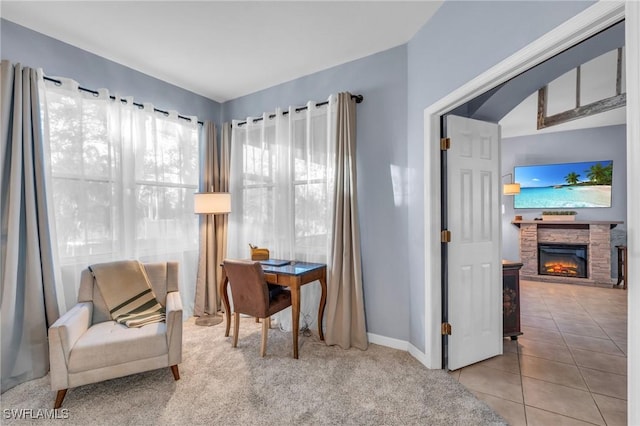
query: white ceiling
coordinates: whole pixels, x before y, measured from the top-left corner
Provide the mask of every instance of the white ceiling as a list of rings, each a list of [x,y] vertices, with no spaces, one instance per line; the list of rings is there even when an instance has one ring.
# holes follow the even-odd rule
[[[16,23],[219,102],[229,100],[406,43],[435,13],[443,1],[339,1],[333,0],[311,1],[96,1],[32,1],[0,0],[0,16]],[[533,94],[500,121],[503,137],[621,124],[626,121],[624,108],[540,130],[536,130],[537,95]],[[598,64],[595,75],[602,73]]]
[[[406,43],[428,20],[443,2],[439,1],[300,1],[294,2],[256,1],[13,1],[1,0],[0,13],[3,18],[219,102],[235,98]]]

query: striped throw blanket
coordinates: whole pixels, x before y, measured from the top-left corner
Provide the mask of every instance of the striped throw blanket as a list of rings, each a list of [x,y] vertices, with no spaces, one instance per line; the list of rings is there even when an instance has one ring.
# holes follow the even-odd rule
[[[165,308],[159,304],[153,293],[143,265],[137,261],[118,261],[114,262],[91,265],[89,269],[93,275],[97,286],[110,312],[112,320],[130,327],[141,327],[147,324],[165,321]]]

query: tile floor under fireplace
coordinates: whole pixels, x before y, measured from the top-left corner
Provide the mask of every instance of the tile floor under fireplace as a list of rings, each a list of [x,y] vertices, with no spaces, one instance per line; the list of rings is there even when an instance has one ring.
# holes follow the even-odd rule
[[[520,281],[522,335],[515,341],[504,339],[504,354],[450,373],[478,397],[486,402],[512,425],[626,425],[627,397],[627,292],[618,288],[604,288],[566,284]]]

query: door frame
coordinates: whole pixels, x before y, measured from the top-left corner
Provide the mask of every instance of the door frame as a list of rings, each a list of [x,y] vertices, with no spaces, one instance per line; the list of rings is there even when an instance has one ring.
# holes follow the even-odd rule
[[[640,4],[633,1],[623,2],[605,2],[601,1],[575,16],[425,109],[424,114],[424,204],[425,254],[424,258],[425,290],[425,353],[422,359],[428,368],[441,369],[442,340],[440,332],[442,317],[441,296],[441,246],[440,239],[441,224],[440,175],[440,116],[578,43],[621,20],[626,19],[625,49],[626,55],[627,101],[627,141],[640,140],[640,123],[634,122],[629,118],[640,116],[640,70]],[[633,218],[640,217],[640,199],[628,196],[627,205],[629,270],[632,276],[638,271],[640,233]],[[635,172],[630,165],[640,163],[640,147],[627,143],[627,193],[640,193],[640,172]],[[630,367],[628,373],[628,383],[633,383],[636,377],[640,383],[640,362],[637,371]],[[637,294],[631,288],[629,292],[629,306],[635,301],[640,302],[640,289]],[[630,332],[630,351],[640,347],[640,336],[636,342]],[[640,395],[640,391],[629,389],[628,398],[636,400]],[[629,325],[633,324],[634,317],[629,309]],[[636,418],[640,419],[640,407],[638,407]],[[630,408],[635,404],[628,403]]]

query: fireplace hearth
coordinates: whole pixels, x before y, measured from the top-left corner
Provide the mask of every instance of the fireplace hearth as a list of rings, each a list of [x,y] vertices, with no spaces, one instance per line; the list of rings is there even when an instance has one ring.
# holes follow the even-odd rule
[[[541,275],[547,275],[577,278],[588,278],[588,246],[580,244],[564,244],[538,243],[538,273]]]

